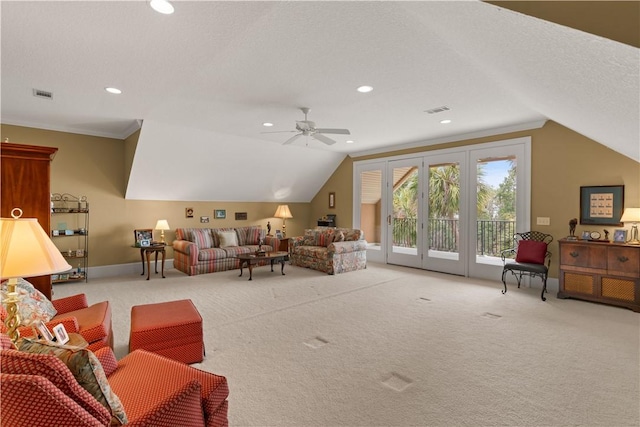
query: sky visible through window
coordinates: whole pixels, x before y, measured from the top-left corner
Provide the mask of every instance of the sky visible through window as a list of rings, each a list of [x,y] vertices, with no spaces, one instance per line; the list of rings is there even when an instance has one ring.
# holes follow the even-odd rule
[[[492,188],[497,189],[507,175],[509,170],[511,166],[511,162],[508,160],[499,160],[495,161],[482,162],[484,174],[483,181]]]

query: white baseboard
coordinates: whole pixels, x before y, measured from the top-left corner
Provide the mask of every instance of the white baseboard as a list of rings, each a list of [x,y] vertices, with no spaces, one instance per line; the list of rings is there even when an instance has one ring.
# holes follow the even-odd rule
[[[141,274],[142,272],[142,267],[141,262],[134,262],[136,263],[121,264],[91,267],[88,268],[88,275],[89,281],[92,279],[118,276],[131,275],[136,273]],[[165,271],[169,269],[173,269],[173,259],[165,259]],[[151,268],[154,269],[154,262],[151,263]]]

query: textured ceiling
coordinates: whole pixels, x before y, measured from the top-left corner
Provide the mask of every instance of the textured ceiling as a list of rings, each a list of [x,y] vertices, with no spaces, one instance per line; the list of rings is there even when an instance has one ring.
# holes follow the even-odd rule
[[[551,119],[640,162],[639,48],[477,1],[411,2],[174,2],[176,12],[169,16],[157,14],[143,1],[121,2],[1,2],[2,35],[2,122],[123,139],[143,123],[125,197],[133,199],[166,200],[310,201],[347,154],[358,155],[537,126],[547,119]],[[303,138],[288,146],[281,144],[294,133],[261,133],[275,130],[292,131],[303,117],[299,107],[312,107],[308,117],[320,127],[349,128],[352,135],[332,135],[337,143],[331,146]],[[52,91],[53,101],[32,97],[32,88]],[[430,116],[425,110],[447,105],[451,111]],[[375,91],[362,95],[354,89],[361,84],[373,85]],[[119,87],[124,93],[114,97],[103,90],[107,86]],[[169,163],[176,173],[161,171],[155,166]],[[262,127],[264,121],[274,122],[274,128]],[[453,120],[448,126],[438,123],[445,118]]]

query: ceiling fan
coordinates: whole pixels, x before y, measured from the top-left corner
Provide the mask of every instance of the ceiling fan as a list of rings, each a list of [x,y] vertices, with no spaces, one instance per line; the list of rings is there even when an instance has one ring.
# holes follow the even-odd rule
[[[296,121],[296,131],[287,131],[263,132],[264,133],[295,132],[300,132],[295,135],[284,142],[283,145],[287,145],[292,143],[303,136],[309,136],[328,145],[336,144],[336,141],[324,135],[325,134],[342,134],[349,135],[350,131],[346,129],[316,128],[315,122],[307,120],[307,115],[311,108],[303,107],[301,109],[306,118],[302,121]]]

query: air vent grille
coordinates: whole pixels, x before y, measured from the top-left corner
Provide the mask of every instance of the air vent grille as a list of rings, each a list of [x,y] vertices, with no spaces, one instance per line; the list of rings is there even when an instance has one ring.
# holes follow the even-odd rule
[[[48,91],[37,89],[34,88],[33,91],[33,96],[40,98],[52,100],[53,98],[53,93]]]
[[[443,106],[435,108],[428,110],[424,111],[429,114],[434,114],[446,111],[450,111],[450,108],[447,106]]]

